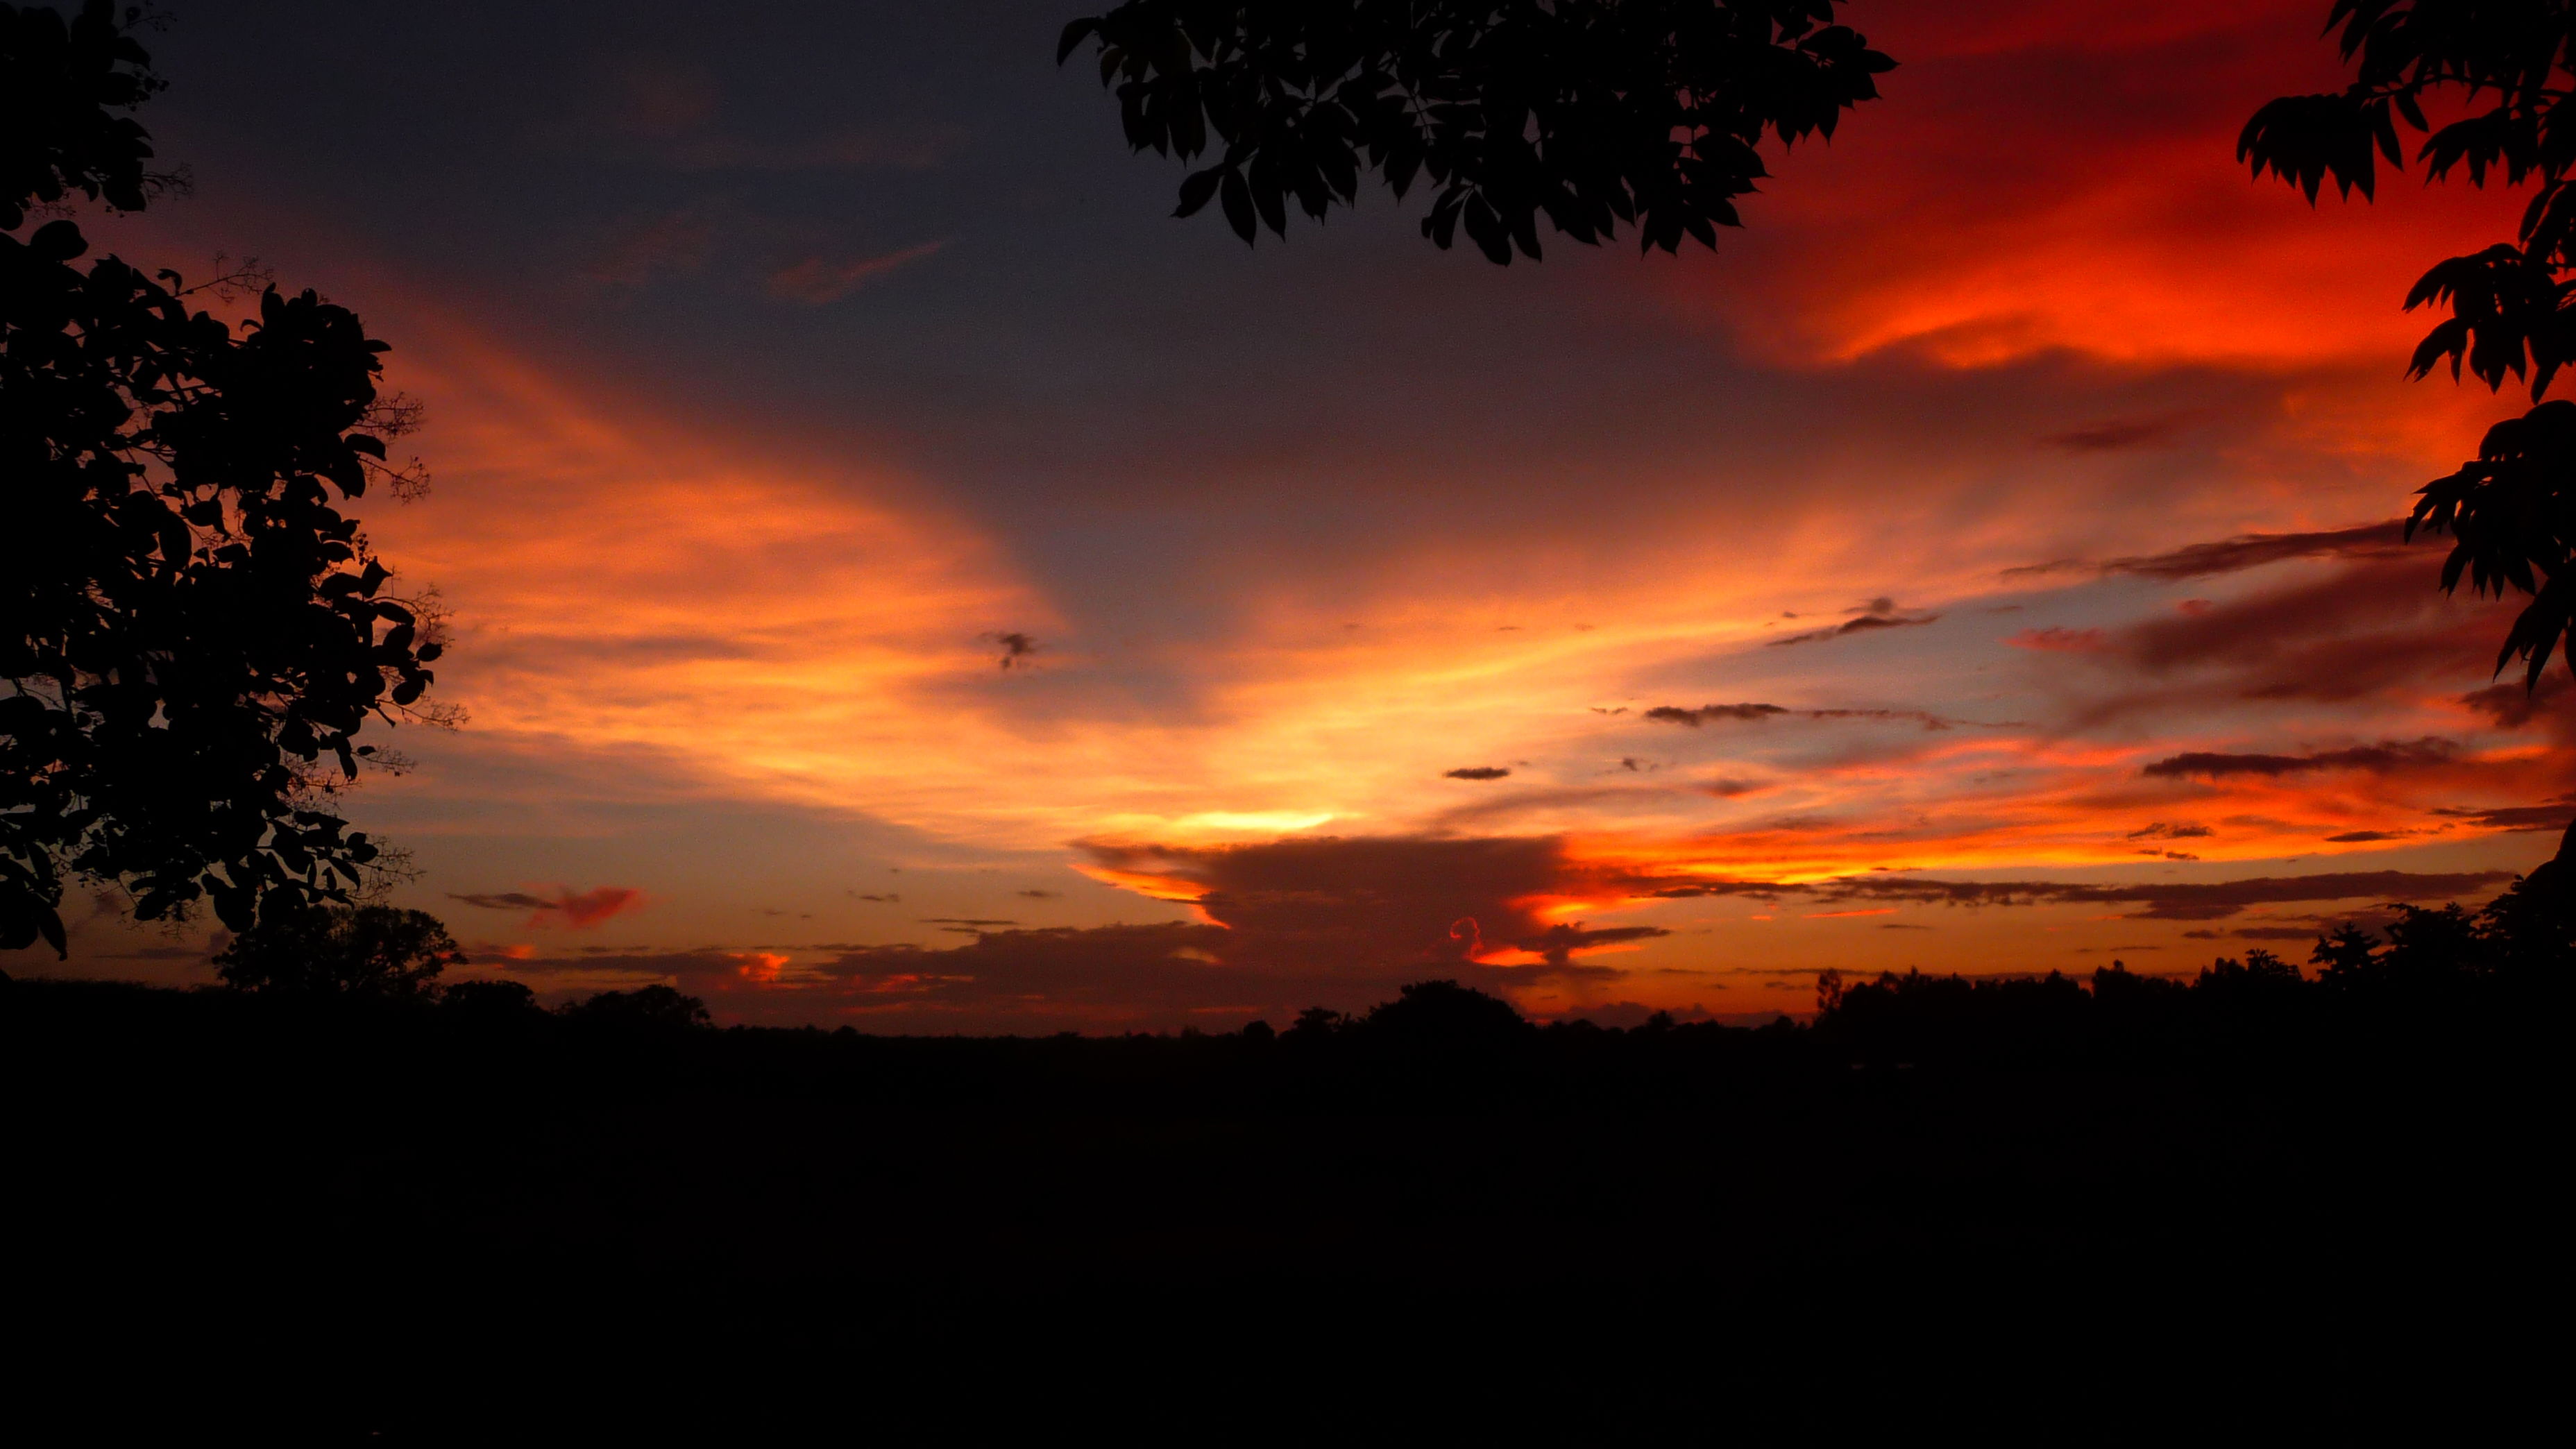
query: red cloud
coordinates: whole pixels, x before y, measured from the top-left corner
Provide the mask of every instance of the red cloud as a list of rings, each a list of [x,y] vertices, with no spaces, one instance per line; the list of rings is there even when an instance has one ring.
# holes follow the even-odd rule
[[[642,908],[645,902],[642,892],[630,888],[605,886],[577,895],[564,888],[555,903],[538,912],[533,924],[549,915],[559,915],[565,924],[576,929],[593,926],[625,911]]]

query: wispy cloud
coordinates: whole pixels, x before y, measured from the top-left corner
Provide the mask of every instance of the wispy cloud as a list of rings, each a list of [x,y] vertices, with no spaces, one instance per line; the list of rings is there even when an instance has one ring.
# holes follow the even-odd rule
[[[945,241],[932,241],[885,254],[854,258],[807,257],[771,271],[764,280],[764,289],[772,298],[814,306],[828,305],[840,301],[868,283],[909,264],[937,254],[945,245]]]

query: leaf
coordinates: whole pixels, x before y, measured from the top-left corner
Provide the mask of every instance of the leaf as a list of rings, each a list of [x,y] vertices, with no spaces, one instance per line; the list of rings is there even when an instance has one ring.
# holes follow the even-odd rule
[[[1098,32],[1101,23],[1098,17],[1077,18],[1068,23],[1061,33],[1058,46],[1057,62],[1061,67],[1083,40]]]
[[[1230,165],[1223,170],[1220,192],[1222,210],[1233,231],[1249,245],[1256,240],[1256,223],[1249,189],[1241,172]]]
[[[1179,192],[1179,206],[1173,214],[1177,219],[1197,214],[1216,193],[1224,172],[1223,167],[1210,167],[1191,174],[1184,179]]]

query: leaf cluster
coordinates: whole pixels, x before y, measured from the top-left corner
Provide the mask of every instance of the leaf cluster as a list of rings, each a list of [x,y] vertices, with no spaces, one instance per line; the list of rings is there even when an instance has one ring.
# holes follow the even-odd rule
[[[377,392],[383,350],[353,314],[316,296],[263,289],[256,318],[237,328],[196,309],[175,273],[148,276],[113,256],[77,266],[88,246],[74,222],[55,219],[22,239],[0,231],[0,517],[7,518],[7,567],[0,571],[0,947],[66,943],[56,906],[67,874],[123,886],[142,920],[172,917],[207,899],[227,926],[246,930],[273,895],[296,904],[345,899],[378,849],[328,807],[376,748],[356,741],[367,722],[417,713],[441,650],[434,621],[386,589],[391,575],[341,508],[389,470],[384,439],[410,420]],[[89,4],[68,27],[53,12],[0,7],[0,76],[74,77],[38,98],[74,112],[0,135],[10,217],[73,186],[121,205],[140,205],[143,131],[101,110],[143,98],[147,60],[103,5]]]
[[[437,978],[446,966],[461,963],[465,957],[441,921],[426,912],[381,906],[346,908],[295,907],[272,903],[257,924],[242,934],[214,959],[219,977],[233,989],[281,995],[426,1000],[438,996]]]
[[[1446,250],[1460,231],[1495,264],[1542,255],[1537,221],[1589,245],[1633,226],[1641,247],[1675,251],[1686,237],[1713,248],[1717,227],[1741,225],[1736,201],[1767,175],[1759,144],[1833,135],[1842,111],[1877,96],[1875,77],[1895,64],[1833,18],[1834,0],[1127,0],[1104,14],[1073,21],[1061,36],[1059,63],[1094,41],[1103,85],[1115,89],[1130,146],[1189,161],[1214,154],[1182,181],[1177,216],[1193,215],[1215,200],[1232,230],[1249,244],[1263,227],[1284,238],[1289,204],[1320,222],[1333,205],[1354,205],[1362,172],[1376,171],[1399,199],[1419,180],[1435,192],[1422,234]]]
[[[124,210],[141,210],[152,180],[143,166],[154,154],[144,128],[131,117],[111,113],[136,105],[164,85],[151,71],[148,54],[127,33],[136,17],[131,11],[121,21],[108,0],[87,0],[71,21],[49,8],[0,3],[0,231],[22,226],[28,204],[53,205],[75,192]]]
[[[2441,585],[2451,591],[2465,578],[2480,595],[2514,589],[2533,596],[2499,652],[2496,669],[2521,658],[2533,687],[2576,618],[2576,585],[2564,581],[2576,536],[2569,519],[2576,407],[2542,401],[2576,349],[2576,122],[2561,105],[2576,88],[2576,0],[2335,0],[2328,22],[2355,77],[2343,92],[2278,98],[2258,110],[2239,136],[2238,154],[2258,178],[2269,171],[2316,199],[2328,179],[2343,193],[2373,197],[2380,163],[2401,171],[2408,160],[2400,133],[2420,135],[2413,157],[2434,181],[2464,172],[2471,185],[2538,183],[2514,240],[2446,260],[2429,270],[2408,293],[2405,306],[2449,311],[2414,350],[2408,374],[2422,378],[2447,361],[2452,377],[2473,376],[2499,391],[2508,375],[2529,387],[2535,409],[2488,432],[2477,459],[2422,489],[2408,525],[2454,537]],[[2438,101],[2462,113],[2438,123],[2426,108]]]

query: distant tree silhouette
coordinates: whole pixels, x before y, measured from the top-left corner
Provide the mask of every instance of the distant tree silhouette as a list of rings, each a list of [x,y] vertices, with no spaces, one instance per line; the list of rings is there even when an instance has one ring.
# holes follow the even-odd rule
[[[1360,1020],[1359,1027],[1373,1039],[1420,1045],[1459,1045],[1510,1042],[1530,1033],[1532,1025],[1505,1001],[1450,980],[1433,980],[1404,985],[1395,1000],[1378,1005]]]
[[[2515,240],[2441,262],[2417,281],[2405,304],[2450,310],[2413,353],[2409,374],[2422,377],[2447,360],[2455,380],[2465,372],[2499,391],[2507,374],[2529,385],[2535,408],[2488,431],[2475,460],[2423,487],[2407,526],[2453,536],[2440,585],[2449,592],[2466,576],[2476,594],[2531,594],[2497,656],[2496,671],[2519,657],[2533,688],[2576,617],[2576,402],[2541,400],[2576,352],[2576,193],[2567,176],[2576,159],[2576,115],[2557,115],[2576,83],[2576,9],[2563,0],[2336,0],[2327,18],[2356,77],[2343,92],[2277,98],[2257,111],[2239,138],[2239,158],[2302,189],[2313,203],[2329,178],[2344,195],[2374,196],[2378,162],[2404,168],[2400,128],[2426,135],[2415,156],[2435,181],[2464,169],[2472,186],[2539,180]],[[2425,111],[2428,102],[2466,107],[2467,114],[2437,126]]]
[[[1299,1044],[1310,1044],[1331,1038],[1349,1023],[1343,1013],[1317,1006],[1308,1008],[1301,1012],[1286,1032],[1281,1035],[1281,1040]]]
[[[567,1019],[597,1025],[661,1030],[683,1030],[711,1026],[711,1015],[700,998],[682,993],[669,985],[653,984],[630,991],[605,991],[561,1009]]]
[[[265,920],[264,902],[345,901],[378,849],[339,819],[329,800],[378,749],[356,739],[369,720],[419,715],[440,649],[432,619],[385,591],[390,575],[338,506],[386,478],[400,491],[419,476],[386,468],[386,440],[409,425],[408,406],[377,393],[382,345],[344,308],[269,288],[240,332],[200,310],[176,273],[148,276],[112,256],[76,268],[89,244],[68,218],[7,235],[74,194],[133,210],[154,190],[147,133],[125,111],[162,84],[107,0],[89,0],[69,23],[53,10],[0,4],[0,515],[10,546],[0,578],[0,948],[66,943],[57,907],[66,876],[122,885],[141,919],[165,918],[207,898],[223,922],[244,933]]]
[[[1130,146],[1191,162],[1214,148],[1215,160],[1183,179],[1176,216],[1192,216],[1214,199],[1234,232],[1250,244],[1263,225],[1284,238],[1289,204],[1320,221],[1334,204],[1354,205],[1362,171],[1375,171],[1398,199],[1420,178],[1437,190],[1421,233],[1446,250],[1460,229],[1495,264],[1542,255],[1537,222],[1590,245],[1633,225],[1641,247],[1675,251],[1686,237],[1714,248],[1717,227],[1741,224],[1736,202],[1768,174],[1757,148],[1767,135],[1786,143],[1834,132],[1842,111],[1877,96],[1875,77],[1896,64],[1834,18],[1835,0],[1132,0],[1070,24],[1059,42],[1059,64],[1093,40],[1104,86],[1115,88]]]
[[[510,980],[488,980],[451,983],[438,994],[441,1009],[480,1019],[492,1019],[534,1015],[538,1010],[533,990],[521,982]]]
[[[2267,950],[2256,949],[2248,952],[2243,960],[2221,957],[2202,970],[2194,984],[2198,990],[2256,993],[2297,989],[2305,980],[2299,969]]]
[[[428,913],[382,906],[330,907],[272,905],[253,928],[243,933],[214,959],[219,977],[238,990],[289,995],[424,999],[436,994],[438,974],[464,958],[443,924]]]

